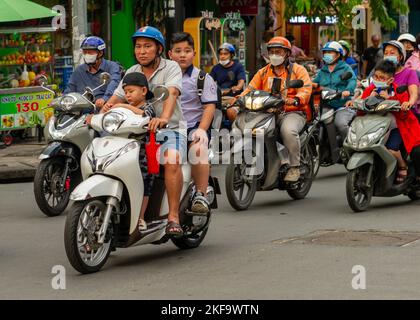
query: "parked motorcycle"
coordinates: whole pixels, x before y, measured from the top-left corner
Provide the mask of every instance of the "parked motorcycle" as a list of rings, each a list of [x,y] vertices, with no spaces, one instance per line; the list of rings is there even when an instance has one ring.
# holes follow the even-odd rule
[[[348,171],[346,183],[346,192],[348,204],[354,212],[358,212],[365,211],[369,206],[371,202],[372,196],[383,197],[392,197],[404,194],[414,201],[420,199],[415,184],[415,174],[412,162],[408,160],[408,175],[406,181],[400,184],[395,183],[398,168],[396,159],[387,149],[385,145],[389,135],[392,118],[391,111],[400,111],[400,105],[398,101],[394,100],[385,100],[380,97],[370,97],[365,100],[358,99],[354,101],[354,108],[367,114],[363,116],[357,116],[352,123],[347,138],[344,143],[344,149],[348,156],[349,160],[346,167]],[[408,88],[402,86],[397,89],[400,93]]]
[[[85,94],[74,93],[70,93],[55,99],[51,102],[50,107],[54,108],[55,114],[46,125],[44,134],[48,144],[39,157],[41,161],[37,169],[34,180],[34,193],[37,204],[43,213],[50,217],[60,215],[67,207],[71,191],[81,182],[80,159],[82,153],[94,137],[95,133],[85,122],[87,116],[87,112],[93,112],[95,108],[93,101],[94,97],[93,92],[106,85],[110,79],[110,75],[104,72],[101,76],[102,85],[94,89],[87,88]],[[52,91],[45,87],[46,79],[42,79],[42,86],[47,90]]]
[[[99,271],[106,262],[113,248],[124,248],[146,244],[161,244],[171,239],[176,246],[182,249],[197,248],[204,239],[209,228],[211,213],[206,216],[193,216],[189,211],[194,186],[191,180],[191,169],[189,164],[182,164],[183,180],[183,187],[179,215],[181,225],[185,234],[179,238],[170,238],[165,232],[167,221],[168,206],[163,173],[156,177],[153,186],[153,193],[145,214],[145,220],[148,227],[146,231],[140,233],[137,228],[143,196],[144,188],[142,175],[139,163],[140,143],[148,134],[147,127],[150,120],[149,116],[140,116],[125,108],[115,108],[106,113],[93,116],[90,124],[97,131],[104,131],[110,135],[94,139],[82,155],[81,165],[84,181],[71,193],[71,198],[74,202],[68,215],[65,226],[65,247],[67,256],[72,266],[81,273],[91,273]],[[216,178],[210,177],[207,195],[211,209],[217,208],[216,194],[220,194],[220,189]],[[165,100],[168,96],[168,90],[162,86],[157,86],[153,91],[156,98],[153,104]]]
[[[328,103],[334,100],[342,99],[342,92],[328,88],[322,88],[312,95],[320,95],[319,113],[316,118],[315,122],[317,129],[315,134],[317,138],[317,153],[314,162],[314,177],[318,174],[320,166],[327,167],[338,163],[342,163],[341,145],[345,137],[341,137],[337,131],[334,123],[335,115],[340,110],[345,109],[345,106],[336,110],[332,109],[325,111],[325,108],[328,108]],[[344,81],[351,79],[353,75],[351,72],[346,72],[341,75],[341,79]]]
[[[304,199],[311,188],[313,177],[313,157],[316,146],[316,141],[314,135],[315,125],[306,125],[301,132],[301,162],[300,166],[301,176],[297,183],[285,183],[284,178],[289,168],[287,151],[282,143],[276,121],[276,113],[284,107],[285,102],[281,95],[275,95],[262,91],[254,91],[236,101],[241,110],[233,125],[232,132],[235,138],[231,153],[231,160],[226,172],[226,191],[229,202],[235,210],[246,210],[251,204],[257,191],[268,191],[276,189],[285,190],[294,199]],[[299,88],[303,86],[303,80],[293,80],[288,83],[287,88]],[[274,92],[280,92],[280,79],[274,79],[273,84]],[[248,149],[252,151],[252,161],[236,161],[235,159],[247,158]],[[245,137],[251,132],[251,139],[236,139],[236,136]],[[263,136],[263,143],[259,142],[258,135]],[[262,170],[257,169],[259,162]]]

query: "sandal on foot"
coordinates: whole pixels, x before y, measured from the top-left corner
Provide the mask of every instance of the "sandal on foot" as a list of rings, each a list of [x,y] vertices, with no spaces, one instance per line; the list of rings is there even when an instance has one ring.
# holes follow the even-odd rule
[[[183,235],[183,231],[182,227],[177,223],[175,222],[168,222],[168,224],[165,230],[166,234],[172,236],[181,236]]]
[[[148,227],[146,221],[140,218],[138,224],[138,228],[139,232],[146,231]]]
[[[409,169],[406,167],[401,167],[399,168],[398,169],[398,174],[396,180],[396,184],[402,184],[406,179],[408,174],[407,170]]]

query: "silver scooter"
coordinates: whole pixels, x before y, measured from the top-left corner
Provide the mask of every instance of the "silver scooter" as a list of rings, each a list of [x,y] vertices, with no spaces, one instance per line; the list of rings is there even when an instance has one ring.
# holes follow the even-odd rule
[[[147,244],[160,244],[171,240],[180,249],[189,249],[198,247],[204,239],[210,224],[211,212],[205,216],[193,216],[189,211],[194,186],[191,180],[191,166],[187,163],[182,165],[183,185],[179,215],[181,225],[184,231],[183,237],[171,238],[165,232],[168,215],[168,206],[164,178],[162,171],[153,182],[152,194],[145,215],[147,230],[143,232],[138,231],[138,223],[144,190],[143,179],[139,162],[139,156],[141,145],[139,141],[144,139],[148,133],[149,116],[137,115],[130,110],[123,108],[114,108],[106,113],[92,116],[91,125],[95,130],[108,132],[109,136],[94,139],[82,155],[81,165],[84,181],[71,193],[71,198],[74,202],[67,216],[64,233],[66,254],[72,266],[81,273],[91,273],[99,271],[106,262],[113,248],[125,248]],[[207,197],[212,209],[217,208],[216,194],[221,194],[216,178],[210,177]],[[157,99],[151,103],[158,103],[166,99],[169,94],[167,88],[158,85],[153,91]]]
[[[314,135],[315,125],[307,124],[300,133],[301,145],[301,162],[300,167],[301,175],[298,181],[293,183],[285,182],[284,178],[289,168],[289,160],[288,151],[282,143],[278,127],[276,123],[276,112],[282,112],[285,102],[281,94],[271,94],[274,92],[280,92],[280,79],[276,77],[273,81],[273,88],[272,93],[261,91],[253,91],[247,95],[238,99],[237,103],[240,108],[240,112],[233,124],[232,132],[234,141],[231,151],[231,160],[226,171],[226,192],[230,205],[237,210],[245,210],[252,204],[256,191],[286,190],[290,197],[296,200],[305,198],[311,189],[313,178],[313,161],[316,144]],[[303,87],[303,80],[291,80],[284,90]]]
[[[43,213],[48,216],[57,216],[64,212],[68,204],[71,191],[82,181],[80,169],[80,158],[82,153],[95,137],[95,131],[91,129],[85,122],[88,113],[93,112],[96,108],[93,102],[94,92],[109,83],[111,76],[107,73],[101,73],[101,85],[94,89],[86,88],[85,94],[74,93],[70,93],[55,99],[51,102],[50,107],[54,108],[55,114],[46,125],[44,132],[48,144],[39,157],[41,161],[37,169],[34,180],[34,193],[37,204]],[[45,87],[46,82],[46,78],[42,78],[41,85],[47,90],[55,94],[55,92]]]
[[[395,100],[385,100],[380,97],[370,97],[364,100],[358,99],[354,101],[354,109],[362,111],[367,114],[363,116],[357,116],[353,121],[347,137],[344,143],[344,149],[349,159],[346,167],[348,171],[346,183],[346,192],[348,204],[354,212],[359,212],[364,211],[369,207],[372,196],[385,197],[392,197],[404,194],[414,201],[420,199],[415,184],[415,174],[412,162],[408,158],[408,175],[406,180],[400,184],[396,184],[395,181],[398,169],[396,158],[387,150],[386,143],[390,133],[390,129],[393,118],[391,111],[401,111],[399,102]],[[407,89],[406,87],[401,87],[397,89],[400,93]]]

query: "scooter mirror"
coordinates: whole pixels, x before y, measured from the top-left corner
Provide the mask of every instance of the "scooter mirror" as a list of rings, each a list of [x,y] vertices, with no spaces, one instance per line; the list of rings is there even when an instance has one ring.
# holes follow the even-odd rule
[[[38,81],[41,86],[46,86],[48,84],[48,80],[46,76],[44,75],[43,75],[39,77]]]
[[[164,101],[168,98],[169,94],[169,90],[164,86],[162,85],[158,85],[160,86],[156,86],[153,91],[154,96],[157,100]]]
[[[398,94],[401,94],[407,91],[408,90],[408,86],[404,85],[398,87],[397,88],[396,90]]]
[[[302,88],[304,86],[304,82],[301,80],[292,80],[287,84],[287,88],[291,88],[295,89]]]
[[[111,75],[109,73],[105,72],[104,72],[100,74],[100,82],[103,84],[107,84],[109,83],[111,79]]]
[[[93,102],[94,100],[94,96],[95,98],[93,90],[89,87],[86,87],[85,89],[85,93],[82,95],[90,101]]]
[[[340,79],[346,81],[344,80],[348,80],[352,78],[353,77],[353,73],[349,71],[346,72],[345,71],[342,75],[341,73]]]

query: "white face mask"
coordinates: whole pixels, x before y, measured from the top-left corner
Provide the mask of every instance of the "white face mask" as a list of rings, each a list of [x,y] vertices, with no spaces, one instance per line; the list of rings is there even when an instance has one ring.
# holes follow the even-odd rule
[[[83,57],[86,64],[94,64],[96,62],[98,55],[96,54],[90,55],[92,54],[84,54]]]
[[[223,60],[225,61],[220,60],[219,63],[223,66],[225,66],[229,64],[230,62],[230,60]]]
[[[278,66],[283,64],[285,60],[285,58],[284,56],[276,55],[269,55],[271,65],[276,66]]]

